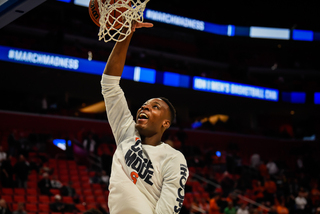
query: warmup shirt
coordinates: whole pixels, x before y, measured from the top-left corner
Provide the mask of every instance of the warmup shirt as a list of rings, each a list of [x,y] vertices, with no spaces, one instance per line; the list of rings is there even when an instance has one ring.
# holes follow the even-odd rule
[[[123,92],[119,85],[120,77],[107,75],[103,74],[101,82],[102,89],[102,93],[104,97],[108,120],[112,130],[117,146],[116,150],[113,157],[109,189],[110,190],[108,203],[111,214],[172,214],[179,213],[184,199],[184,188],[189,174],[185,158],[182,153],[163,143],[157,146],[146,145],[141,143],[141,139],[139,134],[135,127],[135,122],[130,112]]]

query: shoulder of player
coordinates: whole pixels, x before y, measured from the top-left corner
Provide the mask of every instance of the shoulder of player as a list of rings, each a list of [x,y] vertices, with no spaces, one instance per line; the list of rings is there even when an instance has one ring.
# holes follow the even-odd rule
[[[181,160],[185,160],[185,158],[183,154],[178,150],[177,150],[171,146],[165,143],[162,143],[164,144],[163,146],[162,144],[164,151],[165,149],[166,159],[172,160],[170,161],[175,160],[180,160],[179,163]]]
[[[180,154],[182,154],[180,151],[174,148],[168,144],[166,143],[162,143],[163,148],[167,151],[165,152],[167,152],[171,155]]]

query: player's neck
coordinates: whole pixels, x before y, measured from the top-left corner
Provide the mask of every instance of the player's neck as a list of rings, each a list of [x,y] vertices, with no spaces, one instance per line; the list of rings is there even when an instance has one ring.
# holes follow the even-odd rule
[[[158,135],[154,135],[150,137],[142,136],[141,137],[142,144],[150,145],[152,146],[156,146],[160,144],[161,144],[161,136]]]

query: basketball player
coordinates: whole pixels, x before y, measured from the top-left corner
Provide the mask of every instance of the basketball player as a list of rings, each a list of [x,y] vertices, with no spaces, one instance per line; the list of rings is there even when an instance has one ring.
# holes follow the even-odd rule
[[[152,23],[133,23],[132,33],[123,41],[116,43],[110,55],[102,77],[101,84],[107,112],[107,115],[117,146],[113,159],[109,190],[110,190],[108,203],[111,214],[168,214],[179,213],[184,199],[184,187],[189,174],[185,158],[182,153],[174,149],[165,143],[161,142],[161,138],[165,130],[169,128],[175,116],[175,110],[171,103],[165,98],[153,98],[146,101],[137,112],[135,120],[129,111],[125,97],[119,83],[125,63],[126,56],[129,44],[131,40],[133,32],[138,28],[147,27],[152,27]]]

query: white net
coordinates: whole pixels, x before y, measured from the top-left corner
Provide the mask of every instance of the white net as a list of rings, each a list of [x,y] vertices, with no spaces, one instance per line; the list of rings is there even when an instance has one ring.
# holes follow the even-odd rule
[[[104,39],[104,42],[108,42],[112,40],[121,42],[131,33],[131,29],[132,21],[143,22],[143,13],[145,9],[146,5],[150,0],[104,0],[106,1],[101,0],[97,0],[99,8],[100,16],[99,25],[100,23],[100,29],[98,35],[100,40]]]

